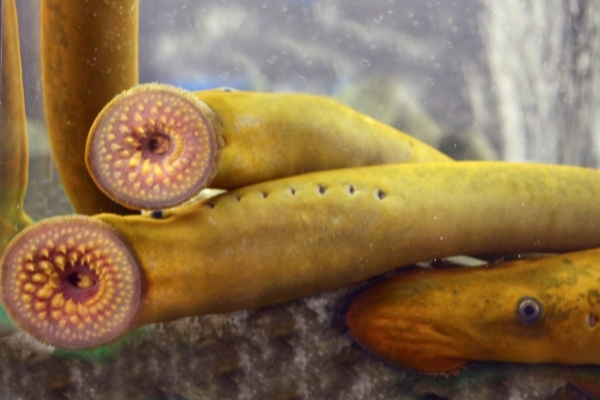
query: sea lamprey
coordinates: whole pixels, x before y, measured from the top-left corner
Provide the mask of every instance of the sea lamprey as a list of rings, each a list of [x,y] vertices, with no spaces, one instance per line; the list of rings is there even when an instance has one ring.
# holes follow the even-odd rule
[[[562,252],[600,246],[600,207],[596,204],[600,191],[600,171],[576,167],[482,162],[449,163],[406,164],[327,171],[260,183],[159,213],[134,216],[103,214],[92,217],[58,217],[26,229],[11,242],[1,263],[0,280],[3,303],[12,317],[39,340],[62,347],[79,348],[98,346],[137,326],[199,314],[220,313],[263,306],[342,287],[418,261],[460,254],[494,254],[524,252]],[[104,304],[104,320],[110,320],[113,312],[120,314],[119,322],[104,326],[102,318],[90,324],[84,323],[94,304]],[[89,327],[106,333],[101,337],[87,334]],[[107,288],[103,296],[95,297],[104,284]],[[67,311],[68,296],[73,300]]]
[[[449,157],[419,141],[325,97],[301,94],[281,94],[212,90],[192,93],[179,88],[161,84],[140,85],[117,96],[99,114],[90,131],[87,144],[86,163],[95,182],[113,200],[133,209],[161,209],[179,205],[194,196],[205,187],[231,189],[265,181],[320,170],[409,162],[452,161]]]
[[[415,270],[398,275],[365,291],[354,300],[347,314],[347,323],[354,337],[367,348],[386,358],[423,372],[450,372],[474,360],[522,363],[555,363],[573,365],[600,364],[600,356],[596,350],[599,341],[600,293],[597,286],[600,279],[600,250],[596,249],[529,260],[523,260],[472,268]]]

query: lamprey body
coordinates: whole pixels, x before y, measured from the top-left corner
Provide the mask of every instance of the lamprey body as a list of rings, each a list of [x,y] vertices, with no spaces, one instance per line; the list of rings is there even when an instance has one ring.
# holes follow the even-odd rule
[[[2,101],[0,143],[0,254],[2,254],[7,244],[15,235],[33,222],[22,208],[28,181],[28,159],[29,155],[27,139],[27,130],[21,67],[20,49],[18,33],[17,14],[14,0],[5,0],[2,4],[2,88],[1,97]]]
[[[73,0],[41,0],[41,24],[42,72],[45,110],[48,130],[55,162],[64,188],[77,213],[94,214],[102,212],[127,213],[132,212],[113,202],[97,188],[85,167],[85,145],[89,130],[96,116],[108,101],[122,91],[138,84],[138,0],[118,0],[95,1]]]
[[[348,326],[358,341],[381,356],[420,371],[429,372],[450,372],[473,360],[524,363],[555,363],[573,365],[600,364],[600,356],[596,350],[600,339],[599,323],[600,311],[600,250],[595,249],[530,260],[513,261],[484,267],[416,270],[400,274],[367,290],[355,299],[347,315]]]
[[[162,209],[183,203],[205,187],[231,189],[274,179],[321,170],[409,162],[452,161],[449,157],[413,138],[325,97],[301,94],[281,94],[212,90],[193,93],[167,85],[147,84],[138,86],[119,95],[104,108],[92,126],[87,144],[86,163],[96,183],[108,196],[128,207],[139,209]]]
[[[197,314],[220,313],[263,306],[342,287],[398,267],[425,260],[460,254],[495,254],[525,252],[562,252],[600,246],[600,207],[597,201],[600,191],[600,171],[562,166],[475,162],[456,162],[381,166],[320,172],[253,185],[167,211],[160,215],[121,216],[110,214],[76,218],[84,235],[88,224],[102,223],[117,234],[116,248],[129,248],[132,262],[111,264],[115,271],[140,267],[140,308],[129,323],[121,322],[118,335],[135,326]],[[40,277],[40,284],[34,281],[35,274],[62,270],[60,264],[73,265],[86,275],[92,259],[104,258],[102,251],[94,253],[101,236],[93,240],[75,235],[54,239],[40,235],[50,226],[64,226],[61,218],[23,231],[11,244],[3,260],[0,279],[4,304],[15,320],[40,318],[40,328],[29,331],[39,339],[53,344],[53,336],[43,328],[51,309],[51,300],[65,291]],[[34,307],[41,291],[40,314],[27,314],[24,303]],[[77,347],[92,347],[103,343],[93,340],[78,342]],[[79,287],[79,274],[68,281],[84,291],[93,286]],[[43,238],[41,243],[30,242],[35,237]],[[59,346],[70,347],[67,339]],[[85,282],[100,282],[94,278]]]

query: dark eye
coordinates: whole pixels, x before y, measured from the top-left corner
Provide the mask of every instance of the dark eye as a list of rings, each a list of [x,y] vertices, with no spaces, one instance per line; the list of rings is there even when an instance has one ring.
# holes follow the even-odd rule
[[[533,324],[539,321],[541,317],[542,312],[542,308],[540,304],[536,299],[528,298],[524,298],[518,303],[517,313],[521,321],[527,324]]]
[[[155,210],[151,212],[150,216],[155,219],[162,219],[164,216],[164,211],[162,210]]]

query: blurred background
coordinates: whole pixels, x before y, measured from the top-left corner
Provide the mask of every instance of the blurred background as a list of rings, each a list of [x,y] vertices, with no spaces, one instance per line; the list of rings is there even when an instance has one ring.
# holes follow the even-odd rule
[[[226,86],[245,90],[313,93],[327,95],[432,144],[457,159],[497,159],[597,166],[600,128],[600,2],[589,0],[454,0],[339,0],[140,0],[140,81],[160,81],[196,90]],[[52,386],[51,398],[164,398],[175,399],[250,398],[333,398],[514,399],[585,398],[566,382],[560,369],[545,367],[479,365],[451,379],[436,380],[381,362],[353,343],[343,323],[343,308],[357,287],[269,308],[225,316],[199,317],[149,328],[109,365],[79,358],[40,355],[39,349],[25,339],[13,343],[14,334],[3,337],[14,345],[8,350],[10,362],[0,373],[14,399]],[[26,208],[35,219],[72,212],[55,172],[45,134],[39,53],[39,0],[18,0],[27,107],[30,125],[31,172]]]
[[[598,33],[599,5],[587,0],[540,1],[506,0],[500,3],[482,0],[437,1],[407,0],[336,1],[330,0],[197,1],[185,0],[156,1],[141,0],[140,31],[140,78],[143,82],[156,81],[167,82],[193,89],[227,86],[250,90],[309,92],[334,96],[358,109],[450,150],[455,147],[459,158],[488,157],[495,153],[501,159],[596,165],[599,92]],[[19,4],[25,56],[28,109],[33,118],[42,122],[42,104],[40,96],[38,0],[20,0]],[[471,139],[490,149],[471,149]]]

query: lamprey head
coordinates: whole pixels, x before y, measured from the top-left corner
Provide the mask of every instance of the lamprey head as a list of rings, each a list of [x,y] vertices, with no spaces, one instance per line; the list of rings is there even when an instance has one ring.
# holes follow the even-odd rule
[[[218,161],[219,139],[212,123],[212,110],[191,93],[179,88],[161,84],[143,84],[124,92],[107,104],[96,119],[89,133],[86,148],[86,163],[92,177],[101,190],[116,202],[133,209],[162,209],[179,205],[197,194],[210,183],[216,172]]]
[[[23,329],[42,342],[58,347],[73,349],[90,348],[110,342],[126,333],[138,309],[140,303],[142,286],[139,266],[129,247],[114,229],[106,223],[84,216],[52,218],[28,227],[11,241],[2,259],[0,272],[1,298],[8,313]]]
[[[554,363],[571,365],[600,364],[600,355],[595,350],[600,342],[600,325],[596,322],[600,314],[600,250],[591,250],[531,260],[512,261],[499,265],[470,268],[417,270],[399,274],[387,281],[370,288],[355,299],[348,312],[347,323],[355,338],[366,347],[387,358],[417,370],[438,373],[449,372],[465,365],[470,361],[493,361],[523,363]]]

